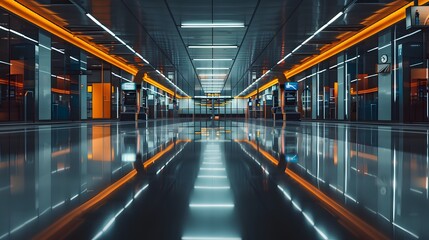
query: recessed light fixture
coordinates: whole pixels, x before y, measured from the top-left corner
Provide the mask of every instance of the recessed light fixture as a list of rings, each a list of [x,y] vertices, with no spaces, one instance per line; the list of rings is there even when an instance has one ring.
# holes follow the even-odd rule
[[[231,61],[234,59],[192,59],[195,61]]]
[[[222,81],[225,79],[221,78],[215,78],[207,79],[204,78],[200,80],[203,81]]]
[[[193,49],[227,49],[238,48],[238,46],[234,45],[192,45],[188,46],[188,48]]]
[[[199,74],[200,77],[213,76],[226,76],[226,74]]]
[[[216,68],[217,67],[212,68],[208,67],[201,67],[199,68],[195,68],[198,70],[228,70],[230,69],[225,67],[225,68],[220,67]]]
[[[245,27],[244,23],[183,23],[181,26],[181,28],[241,28]]]

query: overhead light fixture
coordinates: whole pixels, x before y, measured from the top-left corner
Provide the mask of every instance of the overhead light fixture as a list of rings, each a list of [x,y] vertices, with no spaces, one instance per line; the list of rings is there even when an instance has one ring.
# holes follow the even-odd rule
[[[199,74],[200,77],[211,76],[226,76],[226,74]]]
[[[149,65],[150,63],[140,54],[136,51],[129,45],[124,42],[126,41],[124,41],[113,33],[110,29],[105,26],[94,17],[91,14],[87,13],[86,16],[92,20],[92,21],[98,25],[112,36],[122,44],[125,46],[138,57],[147,64]],[[185,95],[188,96],[185,92],[181,89],[168,78],[162,73],[159,70],[155,69],[156,72],[164,78],[171,84],[173,85],[175,89],[179,91]]]
[[[114,37],[116,36],[112,31],[105,26],[94,17],[91,14],[87,13],[86,16],[91,19],[91,20],[102,28],[107,32]]]
[[[238,46],[234,45],[192,45],[188,46],[188,48],[193,49],[227,49],[238,48]]]
[[[337,14],[324,25],[315,32],[309,37],[296,47],[288,54],[280,60],[278,61],[276,65],[278,65],[280,64],[288,58],[294,53],[297,51],[308,42],[332,23],[335,21],[345,13],[342,11]],[[264,74],[249,86],[245,89],[239,94],[237,95],[239,96],[243,94],[258,82],[267,74],[271,71],[268,71]]]
[[[199,70],[229,70],[229,68],[216,67],[212,68],[208,67],[202,67],[198,68],[195,69]]]
[[[315,32],[312,35],[302,42],[302,43],[292,50],[292,52],[287,55],[279,61],[278,60],[277,65],[281,63],[289,57],[298,50],[304,45],[307,43],[318,34],[344,14],[344,13],[345,12],[341,11],[329,21]]]
[[[183,23],[181,26],[181,28],[241,28],[245,27],[244,23]]]
[[[208,79],[204,78],[200,80],[203,81],[223,81],[226,79],[218,78],[214,78]]]
[[[234,59],[192,59],[195,61],[231,61]]]

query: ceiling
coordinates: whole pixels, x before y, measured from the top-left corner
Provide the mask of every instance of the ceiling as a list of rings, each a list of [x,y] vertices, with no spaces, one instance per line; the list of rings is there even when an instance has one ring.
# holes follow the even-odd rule
[[[173,85],[154,70],[160,71],[190,96],[200,96],[212,92],[227,96],[237,96],[255,80],[263,75],[269,69],[272,73],[260,80],[262,85],[293,66],[335,44],[410,2],[403,0],[390,1],[384,0],[218,0],[86,0],[17,0],[17,1],[79,37],[96,44],[105,51],[120,58],[127,63],[143,69],[163,85],[173,89]],[[277,65],[279,61],[340,12],[344,10],[344,14],[283,62]],[[151,64],[146,63],[90,19],[85,13],[89,13],[142,56]],[[243,24],[243,27],[198,28],[183,28],[182,24],[203,24],[227,24],[236,23]],[[236,46],[236,48],[190,48],[190,46],[213,46],[221,45]],[[229,59],[220,61],[201,61],[193,59]]]

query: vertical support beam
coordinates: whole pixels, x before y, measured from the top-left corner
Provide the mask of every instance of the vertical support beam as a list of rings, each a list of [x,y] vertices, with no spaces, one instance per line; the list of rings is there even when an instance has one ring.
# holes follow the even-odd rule
[[[398,56],[397,83],[398,81],[398,114],[400,122],[408,122],[410,118],[410,82],[409,78],[410,74],[409,62],[409,58],[406,52],[409,48],[403,44],[399,44],[397,52]]]
[[[339,120],[344,120],[345,118],[345,76],[344,65],[339,65],[337,69],[338,92],[338,113],[337,115]],[[343,54],[339,54],[337,58],[337,62],[339,63],[344,62],[344,56]]]
[[[312,119],[317,119],[318,107],[318,89],[317,72],[317,68],[313,67],[312,70],[312,75],[313,75],[310,79],[310,80],[312,84],[311,98],[312,100]]]
[[[51,39],[50,34],[40,29],[39,34],[39,52],[36,58],[39,64],[38,79],[35,84],[36,84],[35,90],[36,108],[36,120],[51,120],[51,48]]]
[[[388,73],[379,73],[378,78],[378,120],[391,121],[392,119],[392,113],[393,91],[393,70]],[[379,34],[378,41],[378,62],[380,63],[382,55],[383,57],[387,56],[387,63],[392,65],[393,55],[392,32],[391,28]]]
[[[88,118],[87,113],[87,75],[80,75],[79,78],[79,87],[80,109],[80,118],[81,120],[85,120]],[[83,71],[87,70],[87,58],[86,54],[82,51],[81,50],[80,57],[80,70]]]

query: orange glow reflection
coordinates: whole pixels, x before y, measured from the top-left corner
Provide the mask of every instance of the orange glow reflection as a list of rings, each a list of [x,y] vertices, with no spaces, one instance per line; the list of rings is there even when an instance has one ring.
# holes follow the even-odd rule
[[[284,173],[294,180],[299,184],[306,190],[315,198],[323,204],[329,211],[333,213],[339,218],[341,223],[343,224],[351,230],[357,235],[359,239],[389,239],[373,227],[352,213],[332,199],[330,198],[317,188],[307,181],[289,169],[287,167]],[[263,156],[267,158],[271,162],[276,165],[279,164],[277,160],[267,152],[261,149],[254,143],[247,140],[243,140],[239,142],[246,142],[254,148],[261,152]]]
[[[74,220],[86,213],[105,199],[110,196],[110,195],[132,179],[137,175],[137,171],[135,169],[108,187],[86,202],[81,205],[62,217],[50,226],[40,233],[33,238],[36,239],[59,239],[64,238],[64,233],[65,229],[69,229]],[[152,157],[143,164],[146,166],[148,166],[158,159],[174,147],[175,143],[173,142],[166,149]],[[178,140],[175,144],[182,142],[188,142],[191,140]]]

